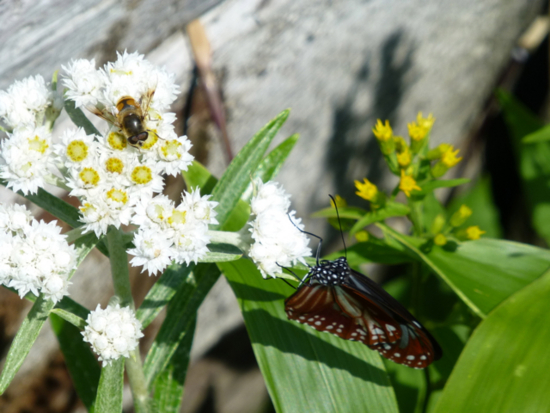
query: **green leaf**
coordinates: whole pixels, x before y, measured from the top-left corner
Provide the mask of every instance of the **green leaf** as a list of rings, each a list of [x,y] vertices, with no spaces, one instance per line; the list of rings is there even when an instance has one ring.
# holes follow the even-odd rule
[[[69,323],[75,327],[82,329],[86,326],[86,319],[80,317],[76,315],[71,312],[58,308],[54,308],[49,315],[54,315],[59,318]]]
[[[144,372],[148,385],[154,381],[157,377],[167,366],[180,344],[185,338],[186,334],[192,334],[192,328],[198,309],[204,298],[218,279],[220,275],[218,268],[212,264],[198,264],[194,273],[196,280],[192,283],[187,283],[182,285],[168,305],[166,317],[149,352],[148,353],[144,365]]]
[[[436,189],[440,188],[449,187],[454,187],[465,184],[470,182],[470,179],[464,178],[458,178],[460,179],[444,180],[436,180],[430,181],[426,183],[420,184],[422,191],[415,192],[416,195],[421,192],[425,194],[431,192]]]
[[[200,259],[200,262],[205,263],[210,263],[232,261],[237,260],[241,258],[243,254],[238,248],[232,245],[228,244],[223,244],[213,243],[208,245],[209,251],[206,256]]]
[[[522,142],[526,144],[531,143],[536,143],[541,142],[550,141],[550,125],[547,125],[533,132],[526,135],[522,140]]]
[[[265,380],[276,411],[285,412],[398,412],[394,393],[379,355],[360,343],[340,339],[330,334],[318,332],[310,327],[286,320],[283,300],[293,292],[286,284],[276,280],[264,281],[253,263],[244,259],[218,265],[228,279],[239,301],[257,360]]]
[[[352,236],[365,227],[376,222],[379,222],[391,217],[400,216],[405,216],[410,213],[410,208],[406,205],[400,203],[394,202],[387,202],[383,208],[379,209],[369,212],[362,217],[352,228],[349,233],[350,237]]]
[[[225,172],[216,185],[212,193],[212,200],[219,202],[219,204],[216,208],[217,214],[217,220],[221,223],[217,226],[212,226],[212,230],[221,228],[237,204],[240,198],[250,183],[250,176],[253,174],[263,158],[264,154],[275,135],[285,122],[289,114],[289,110],[285,110],[271,121],[252,138],[235,157]]]
[[[101,370],[97,361],[90,348],[89,344],[85,343],[79,329],[54,314],[50,314],[50,320],[53,330],[57,337],[68,369],[71,375],[74,385],[79,397],[89,411],[92,408],[96,395],[100,378]]]
[[[194,160],[191,164],[186,171],[182,171],[182,176],[188,188],[193,188],[197,187],[201,188],[201,194],[203,195],[211,193],[217,182],[217,179],[211,175],[209,171],[201,164]]]
[[[183,283],[194,283],[192,272],[196,265],[192,263],[188,266],[177,264],[170,265],[149,291],[136,313],[136,317],[141,323],[144,330],[162,310],[167,303],[171,300]]]
[[[406,263],[412,261],[410,254],[402,245],[399,249],[389,245],[383,240],[372,237],[366,242],[359,242],[348,248],[347,249],[347,259],[350,266],[357,269],[361,264],[370,263],[374,263],[389,264],[389,265]],[[333,260],[346,255],[344,251],[339,251],[324,257],[328,260]]]
[[[359,220],[365,216],[369,212],[366,210],[361,208],[355,207],[338,207],[338,213],[341,219],[352,219]],[[313,218],[337,218],[337,214],[335,208],[329,207],[315,212],[310,216]]]
[[[264,183],[270,180],[277,175],[299,138],[299,134],[294,134],[285,140],[275,148],[262,160],[252,177],[252,181],[260,178]],[[252,198],[253,192],[253,185],[251,181],[241,199],[248,201]]]
[[[122,412],[122,402],[124,379],[124,357],[120,357],[109,365],[104,366],[101,371],[101,376],[99,381],[99,385],[95,402],[95,408],[94,413],[107,413]]]
[[[32,346],[37,338],[39,333],[48,317],[50,310],[54,307],[54,303],[50,300],[46,300],[40,295],[25,318],[14,339],[10,347],[0,378],[0,395],[4,392],[23,363]]]
[[[526,145],[522,143],[522,139],[527,135],[538,130],[543,127],[543,123],[524,106],[513,98],[513,96],[503,91],[499,91],[497,95],[503,109],[505,119],[512,133],[512,139],[518,155],[518,164],[529,206],[531,210],[533,227],[546,241],[550,246],[550,192],[549,188],[550,176],[550,143],[542,142]]]
[[[67,113],[75,125],[83,128],[88,135],[94,135],[103,136],[88,119],[82,111],[81,109],[75,107],[75,102],[67,98],[64,102],[64,107]]]
[[[166,368],[157,377],[154,383],[154,400],[156,408],[160,412],[179,412],[183,396],[185,379],[190,359],[190,353],[193,340],[196,323],[196,318],[189,327],[183,339],[179,345]]]
[[[401,243],[427,265],[450,286],[461,299],[479,316],[483,318],[497,305],[505,299],[537,278],[550,266],[550,251],[529,245],[506,241],[489,239],[483,239],[461,243],[454,251],[435,246],[427,250],[428,244],[420,239],[405,236],[386,226],[381,226],[386,234],[394,238]]]
[[[550,338],[550,329],[547,328],[550,309],[550,272],[543,276],[509,298],[493,311],[477,328],[469,341],[452,374],[433,413],[473,412],[488,413],[545,412],[550,404],[550,378],[548,374],[549,362],[547,355]]]

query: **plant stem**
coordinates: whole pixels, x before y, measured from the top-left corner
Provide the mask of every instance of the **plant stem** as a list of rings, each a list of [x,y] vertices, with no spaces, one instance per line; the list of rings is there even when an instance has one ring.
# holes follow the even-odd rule
[[[126,359],[125,365],[128,378],[133,397],[135,412],[138,413],[144,413],[152,411],[150,404],[149,395],[143,370],[138,346],[131,353],[129,358]]]
[[[421,236],[423,233],[423,226],[422,219],[421,202],[409,200],[408,203],[411,211],[409,216],[413,225],[413,234],[416,236]]]
[[[111,226],[107,234],[107,241],[110,257],[111,268],[115,294],[119,300],[121,307],[129,306],[130,308],[135,309],[129,278],[128,260],[123,239],[123,232]],[[126,367],[134,402],[135,411],[139,413],[145,413],[151,411],[148,400],[149,396],[138,347],[131,354],[130,358],[126,359]]]

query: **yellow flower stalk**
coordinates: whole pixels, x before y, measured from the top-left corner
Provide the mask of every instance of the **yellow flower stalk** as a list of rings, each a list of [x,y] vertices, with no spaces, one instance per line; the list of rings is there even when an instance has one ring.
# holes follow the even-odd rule
[[[480,226],[471,226],[466,229],[466,235],[468,239],[473,240],[478,240],[481,236],[481,235],[486,233],[486,231],[482,231],[479,227]]]
[[[401,170],[401,178],[399,186],[399,189],[404,192],[407,197],[410,197],[410,193],[414,190],[416,190],[420,191],[421,189],[417,184],[415,180],[412,176],[408,175],[406,175],[404,170]]]
[[[459,227],[461,225],[472,215],[472,211],[469,207],[465,205],[461,205],[461,206],[458,211],[455,212],[452,216],[450,220],[450,222],[451,226],[455,227]]]
[[[443,246],[447,243],[447,239],[443,234],[439,233],[434,238],[434,244],[439,246]]]
[[[360,197],[367,200],[372,202],[375,201],[379,193],[376,185],[373,184],[364,177],[364,183],[358,182],[360,181],[355,180],[355,185],[358,191],[355,193]]]
[[[393,135],[393,132],[388,120],[385,121],[385,124],[379,119],[378,118],[377,123],[373,129],[373,132],[376,138],[380,141],[390,141]]]

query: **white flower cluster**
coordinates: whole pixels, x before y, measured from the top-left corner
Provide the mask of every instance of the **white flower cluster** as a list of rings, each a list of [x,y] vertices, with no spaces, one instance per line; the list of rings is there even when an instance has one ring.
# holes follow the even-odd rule
[[[193,158],[189,153],[191,145],[186,136],[178,137],[174,130],[175,114],[167,112],[179,89],[174,83],[174,76],[154,66],[137,53],[124,53],[118,55],[117,61],[96,70],[94,60],[77,60],[64,67],[65,75],[64,84],[68,89],[66,94],[78,107],[85,106],[109,122],[109,130],[105,136],[87,135],[82,128],[66,131],[60,138],[60,144],[53,145],[51,135],[47,127],[35,122],[52,103],[53,97],[40,76],[28,78],[11,86],[7,92],[0,92],[0,116],[15,129],[0,145],[0,178],[6,180],[8,187],[25,194],[34,193],[48,181],[60,179],[71,189],[70,195],[80,197],[82,218],[85,232],[93,231],[99,236],[105,234],[109,225],[117,226],[129,224],[136,205],[142,200],[151,198],[163,189],[163,174],[177,175],[191,164]],[[118,117],[117,104],[121,97],[131,98],[141,109],[147,138],[139,148],[128,145],[128,136],[124,135]],[[151,104],[140,106],[145,100]]]
[[[15,129],[19,127],[28,126],[34,127],[40,123],[45,114],[47,108],[52,105],[56,100],[53,92],[48,86],[41,75],[33,76],[15,82],[9,87],[7,91],[0,91],[0,115],[9,128]]]
[[[301,232],[303,226],[300,219],[294,217],[295,211],[288,212],[290,205],[290,197],[278,183],[271,181],[264,184],[259,179],[256,183],[256,194],[251,201],[251,209],[256,218],[251,224],[252,237],[255,241],[250,248],[249,255],[258,267],[265,279],[268,275],[274,277],[282,273],[282,267],[290,267],[299,261],[305,264],[304,257],[311,256],[311,251],[308,247],[309,240],[305,233]]]
[[[99,360],[105,364],[109,365],[120,357],[129,357],[131,352],[138,346],[138,341],[143,335],[141,331],[141,324],[135,317],[134,312],[127,307],[120,308],[118,304],[115,306],[108,306],[104,310],[98,305],[95,310],[90,312],[86,320],[87,324],[82,334],[85,341],[91,344],[94,352],[99,355]]]
[[[25,207],[20,205],[4,206],[0,204],[0,268],[0,283],[9,287],[16,289],[22,298],[30,291],[37,296],[41,293],[47,298],[57,302],[68,294],[69,278],[70,273],[76,266],[76,252],[73,246],[69,246],[64,235],[60,234],[61,228],[53,221],[49,223],[35,221]]]
[[[130,261],[133,266],[143,266],[143,271],[147,270],[150,275],[164,270],[173,260],[179,263],[198,262],[208,251],[207,244],[211,241],[208,232],[208,225],[218,223],[214,209],[218,202],[208,201],[209,195],[201,196],[198,187],[189,193],[185,191],[182,197],[182,202],[176,207],[168,197],[161,195],[141,203],[136,208],[136,214],[131,221],[139,227],[133,241],[135,248],[127,251],[135,257]]]

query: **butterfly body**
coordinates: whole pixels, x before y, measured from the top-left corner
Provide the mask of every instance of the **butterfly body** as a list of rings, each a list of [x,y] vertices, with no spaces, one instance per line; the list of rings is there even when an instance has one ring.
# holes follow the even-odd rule
[[[343,339],[360,342],[377,351],[383,356],[395,362],[415,368],[424,368],[441,357],[441,349],[429,332],[396,300],[378,285],[365,276],[351,269],[343,256],[333,261],[320,261],[311,269],[294,294],[285,301],[285,310],[289,319],[308,325],[320,331],[332,333]]]

